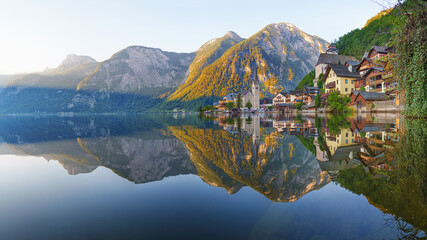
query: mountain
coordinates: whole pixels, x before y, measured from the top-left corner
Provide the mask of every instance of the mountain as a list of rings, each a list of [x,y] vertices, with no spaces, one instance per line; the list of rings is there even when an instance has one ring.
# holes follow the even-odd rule
[[[179,140],[185,143],[190,152],[191,160],[197,168],[199,177],[210,185],[226,189],[230,194],[235,193],[245,186],[251,187],[273,201],[288,202],[293,202],[311,191],[319,189],[329,182],[327,173],[321,171],[314,155],[302,145],[296,137],[288,135],[283,136],[271,129],[262,131],[259,142],[254,141],[254,135],[245,134],[244,132],[233,134],[221,129],[202,129],[191,126],[185,126],[177,127],[173,126],[168,129]]]
[[[228,32],[224,36],[209,41],[193,53],[176,53],[163,51],[159,49],[140,46],[130,46],[114,54],[111,58],[99,63],[89,56],[70,55],[56,68],[26,75],[10,82],[7,87],[0,90],[0,112],[5,113],[99,112],[137,112],[153,109],[168,110],[178,108],[195,110],[201,105],[215,101],[229,92],[249,90],[255,68],[260,82],[261,97],[270,96],[281,90],[294,89],[305,74],[312,70],[316,61],[318,54],[326,49],[326,41],[303,32],[291,24],[281,23],[269,25],[248,39],[244,39],[233,32]]]
[[[171,100],[175,100],[188,97],[188,95],[192,88],[192,84],[194,84],[200,76],[205,68],[213,63],[227,51],[231,47],[244,40],[235,33],[230,31],[226,33],[223,37],[213,39],[209,41],[202,45],[196,53],[196,56],[189,68],[189,75],[187,79],[184,84],[179,87],[168,99]]]
[[[8,84],[10,82],[17,79],[22,77],[24,75],[0,75],[0,88],[6,87]]]
[[[292,24],[284,23],[271,24],[249,38],[231,47],[210,65],[204,68],[196,78],[187,79],[188,83],[177,89],[168,100],[171,101],[190,101],[210,97],[214,97],[218,98],[225,95],[229,92],[235,92],[250,89],[251,82],[254,69],[257,68],[257,75],[261,82],[261,91],[262,95],[272,95],[284,89],[293,89],[305,75],[313,69],[319,53],[324,52],[327,46],[327,42],[318,37],[309,35],[300,30]]]
[[[98,64],[98,62],[92,58],[87,56],[68,55],[62,62],[59,66],[53,69],[47,69],[40,73],[34,73],[28,74],[20,78],[13,80],[6,86],[11,87],[26,87],[37,88],[66,89],[71,89],[75,90],[79,82],[83,80],[86,76],[93,72]]]
[[[196,170],[189,158],[189,153],[184,144],[173,137],[162,134],[160,131],[151,131],[149,132],[141,132],[133,134],[129,136],[115,136],[103,138],[98,138],[78,139],[80,146],[89,154],[95,157],[101,165],[110,169],[118,175],[131,181],[137,184],[161,180],[166,177],[184,174],[196,174]]]
[[[188,75],[188,69],[195,56],[195,53],[180,53],[166,52],[156,48],[151,48],[139,46],[131,46],[116,53],[109,59],[100,63],[96,70],[84,79],[78,85],[77,90],[80,91],[84,90],[121,93],[141,94],[155,97],[172,90],[182,84]]]

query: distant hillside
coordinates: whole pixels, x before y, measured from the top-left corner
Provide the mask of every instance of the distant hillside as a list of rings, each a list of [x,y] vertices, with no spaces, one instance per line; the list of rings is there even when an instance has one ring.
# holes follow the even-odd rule
[[[7,86],[8,83],[12,81],[22,77],[24,75],[0,75],[0,88],[2,88],[6,86]]]
[[[42,72],[38,73],[34,73],[28,74],[20,78],[14,80],[9,83],[7,87],[24,87],[39,88],[62,89],[70,89],[75,90],[79,82],[83,80],[86,76],[93,72],[98,64],[98,62],[92,58],[87,56],[68,55],[58,67],[53,69],[48,69]]]
[[[400,11],[396,7],[395,9],[382,11],[372,18],[368,20],[365,26],[361,29],[356,29],[340,37],[336,44],[340,55],[344,55],[353,56],[359,59],[361,59],[364,53],[370,49],[374,45],[384,46],[388,44],[391,39],[394,26],[398,20],[396,16],[396,11]]]

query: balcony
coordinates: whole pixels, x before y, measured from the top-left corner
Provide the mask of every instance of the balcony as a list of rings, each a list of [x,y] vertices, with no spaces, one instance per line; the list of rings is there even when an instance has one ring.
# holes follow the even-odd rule
[[[326,89],[336,88],[334,87],[336,87],[336,83],[335,82],[331,82],[331,83],[326,84]]]
[[[370,81],[367,83],[370,85],[376,85],[381,84],[385,81],[381,79],[380,80]]]

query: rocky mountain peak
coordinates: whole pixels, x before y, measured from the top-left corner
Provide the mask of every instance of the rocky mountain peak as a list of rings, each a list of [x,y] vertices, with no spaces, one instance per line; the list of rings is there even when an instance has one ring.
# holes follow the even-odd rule
[[[72,68],[81,64],[95,63],[98,62],[94,59],[88,56],[84,56],[80,55],[71,54],[67,56],[66,57],[62,62],[57,68],[59,70],[64,70]]]
[[[228,31],[224,36],[224,37],[229,38],[231,38],[235,40],[240,42],[241,41],[244,39],[242,38],[236,33],[232,31]]]

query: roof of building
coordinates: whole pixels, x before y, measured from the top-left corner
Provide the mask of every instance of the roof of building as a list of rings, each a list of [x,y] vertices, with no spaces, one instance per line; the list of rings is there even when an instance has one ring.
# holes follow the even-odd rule
[[[384,131],[384,128],[375,124],[365,124],[363,128],[363,129],[360,130],[356,128],[354,132],[354,133],[369,132],[379,132]]]
[[[331,157],[330,161],[336,161],[348,159],[350,158],[350,153],[353,152],[353,156],[356,156],[356,152],[360,152],[361,144],[356,144],[354,145],[337,147],[336,151],[335,152]]]
[[[352,66],[355,66],[359,64],[359,62],[358,61],[348,60],[345,62]]]
[[[335,64],[331,64],[327,67],[329,68],[329,67],[334,71],[336,75],[340,77],[345,77],[358,78],[361,76],[355,70],[350,72],[349,69],[349,67],[342,65]]]
[[[361,93],[360,91],[358,95],[362,96],[365,100],[386,100],[386,94],[384,93],[374,92],[370,92],[362,91]]]
[[[277,105],[277,106],[282,107],[293,107],[293,104],[287,103],[280,103],[278,104]]]
[[[240,92],[240,93],[242,97],[248,94],[248,93],[252,94],[252,92],[248,90],[244,91]]]
[[[345,62],[349,60],[356,61],[358,61],[353,56],[337,55],[333,54],[321,53],[318,58],[318,62],[317,60],[316,66],[320,64],[336,64],[340,63],[341,64],[345,64]]]
[[[377,70],[381,72],[383,71],[383,68],[377,67],[372,67],[368,69],[362,77],[365,78],[369,75],[372,71]]]
[[[228,101],[235,101],[233,100],[237,97],[237,93],[228,93],[224,98]]]
[[[372,46],[368,53],[368,57],[369,56],[371,52],[375,50],[376,52],[381,53],[389,53],[390,51],[388,47],[384,46]]]
[[[310,91],[317,91],[320,89],[317,87],[312,87],[304,86],[303,89],[305,90],[306,89]]]
[[[284,95],[282,96],[286,96],[286,92],[282,91],[277,93],[273,96],[272,100],[273,99],[279,94]]]
[[[364,55],[363,53],[362,60],[364,58],[368,58],[368,52],[364,52]]]
[[[302,94],[302,91],[300,90],[290,90],[289,93],[291,95],[298,95]]]
[[[313,102],[311,102],[311,103],[307,105],[303,105],[302,108],[310,108],[315,107],[315,103]]]
[[[352,94],[356,96],[361,92],[357,90],[353,90],[350,94],[351,95]]]

